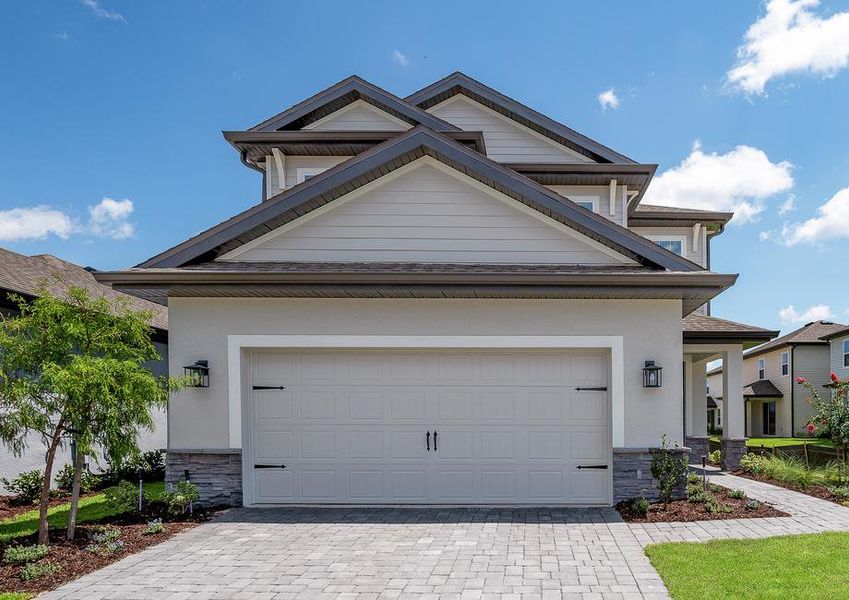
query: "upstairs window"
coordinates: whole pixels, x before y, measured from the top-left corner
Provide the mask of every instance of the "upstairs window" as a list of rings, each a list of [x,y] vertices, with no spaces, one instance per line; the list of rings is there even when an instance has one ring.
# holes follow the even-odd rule
[[[663,248],[680,256],[684,256],[685,246],[685,236],[647,236],[647,238]]]
[[[785,376],[789,375],[789,352],[782,352],[780,356],[781,375]]]
[[[302,183],[314,177],[327,170],[327,168],[317,167],[312,167],[308,168],[298,168],[296,174],[296,183]]]
[[[758,376],[758,380],[765,380],[765,359],[760,357],[757,361]]]
[[[849,338],[843,340],[843,367],[849,367]]]
[[[599,196],[569,196],[569,199],[573,201],[576,204],[594,213],[598,213],[599,205]]]

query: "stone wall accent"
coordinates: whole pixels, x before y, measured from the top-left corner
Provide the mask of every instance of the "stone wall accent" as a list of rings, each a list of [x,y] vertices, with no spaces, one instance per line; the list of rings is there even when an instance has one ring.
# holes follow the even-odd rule
[[[651,477],[652,448],[613,448],[613,499],[614,503],[640,496],[643,496],[652,501],[659,501],[659,491],[656,480]],[[674,494],[674,498],[683,498],[686,494],[686,478],[682,478],[681,482]],[[674,449],[678,453],[686,455],[690,450],[686,447]]]
[[[242,506],[242,462],[240,449],[224,449],[220,450],[168,450],[166,461],[166,485],[185,480],[185,469],[189,470],[189,478],[198,488],[201,504],[207,506]]]
[[[740,469],[740,460],[746,452],[746,439],[731,439],[721,438],[721,466],[723,471],[734,471]]]
[[[685,437],[685,445],[690,448],[689,460],[691,464],[701,466],[702,456],[708,457],[707,456],[710,450],[709,447],[709,437]]]

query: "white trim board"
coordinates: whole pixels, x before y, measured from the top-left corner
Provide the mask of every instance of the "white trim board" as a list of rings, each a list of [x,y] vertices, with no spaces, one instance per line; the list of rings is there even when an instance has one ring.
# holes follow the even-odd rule
[[[636,262],[599,242],[488,186],[444,164],[429,156],[425,156],[403,166],[321,206],[218,257],[215,261],[229,261],[238,260],[241,255],[331,210],[365,194],[380,186],[423,166],[430,166],[464,183],[473,187],[561,232],[571,236],[594,249],[624,264],[636,264]]]

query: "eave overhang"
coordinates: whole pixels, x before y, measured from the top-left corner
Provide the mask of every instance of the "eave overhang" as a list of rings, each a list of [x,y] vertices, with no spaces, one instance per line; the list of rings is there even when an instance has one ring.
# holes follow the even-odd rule
[[[362,100],[381,110],[413,125],[423,125],[436,131],[459,131],[459,128],[394,95],[387,91],[356,76],[350,76],[313,96],[266,120],[250,128],[249,131],[258,131],[267,132],[281,130],[297,130],[332,113],[357,100]]]
[[[618,185],[624,185],[638,192],[635,197],[636,202],[642,198],[659,165],[653,164],[627,163],[575,163],[571,164],[531,163],[510,163],[505,166],[528,177],[542,185],[607,185],[614,179]]]
[[[731,219],[734,213],[707,211],[679,211],[671,210],[663,212],[645,211],[638,209],[629,215],[628,222],[630,226],[643,227],[657,226],[662,227],[689,226],[700,224],[707,226],[725,226]]]
[[[512,170],[445,136],[423,127],[416,127],[336,166],[299,185],[284,191],[216,226],[142,263],[140,267],[174,267],[211,260],[366,184],[402,166],[425,156],[429,156],[507,195],[630,258],[641,264],[674,271],[704,271],[702,267],[659,246],[603,217],[581,207],[519,173]]]
[[[456,72],[408,96],[406,101],[425,110],[458,94],[462,94],[483,105],[597,162],[634,163],[631,159],[552,119],[460,72]]]

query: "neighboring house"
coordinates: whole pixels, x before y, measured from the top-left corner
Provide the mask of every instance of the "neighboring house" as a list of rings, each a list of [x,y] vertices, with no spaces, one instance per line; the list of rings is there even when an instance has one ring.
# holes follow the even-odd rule
[[[722,428],[722,415],[723,381],[722,368],[721,365],[707,371],[707,411],[708,429],[709,433],[717,431]]]
[[[831,333],[824,335],[821,339],[829,343],[830,351],[830,372],[834,373],[843,380],[849,379],[849,327],[845,327]]]
[[[36,298],[43,287],[60,297],[67,286],[83,287],[94,297],[124,298],[130,301],[134,309],[153,311],[151,323],[153,330],[152,339],[162,359],[149,364],[148,368],[160,375],[168,375],[168,334],[167,309],[160,305],[115,291],[108,286],[98,283],[89,270],[51,255],[26,256],[0,248],[0,318],[18,315],[18,305],[9,298],[9,294],[15,294],[29,300]],[[44,447],[40,438],[34,435],[28,438],[28,447],[21,457],[15,457],[5,448],[0,445],[0,476],[11,479],[22,472],[44,468]],[[156,410],[156,431],[142,433],[139,446],[144,450],[163,449],[167,447],[166,411]],[[65,464],[72,462],[68,444],[57,455],[54,473]],[[98,465],[90,465],[91,470],[98,471]],[[0,483],[0,494],[5,490]]]
[[[829,342],[821,338],[847,330],[846,325],[825,321],[815,321],[787,334],[746,352],[744,359],[745,387],[747,435],[753,437],[771,436],[788,437],[807,435],[805,428],[812,415],[812,408],[807,399],[809,394],[803,385],[796,382],[797,377],[804,377],[818,389],[829,383],[833,365]]]
[[[172,370],[201,359],[209,362],[209,387],[181,391],[169,403],[169,481],[189,474],[205,501],[252,505],[303,503],[416,504],[431,503],[608,505],[643,493],[657,497],[650,475],[651,449],[665,436],[702,454],[707,446],[705,364],[725,358],[727,411],[741,426],[724,428],[723,455],[733,465],[743,451],[742,349],[772,338],[777,333],[708,316],[705,304],[735,282],[737,275],[710,272],[710,244],[732,215],[639,204],[657,166],[639,163],[458,72],[402,99],[359,78],[349,78],[247,130],[223,133],[247,166],[263,173],[263,201],[125,272],[96,273],[99,281],[169,306]]]

